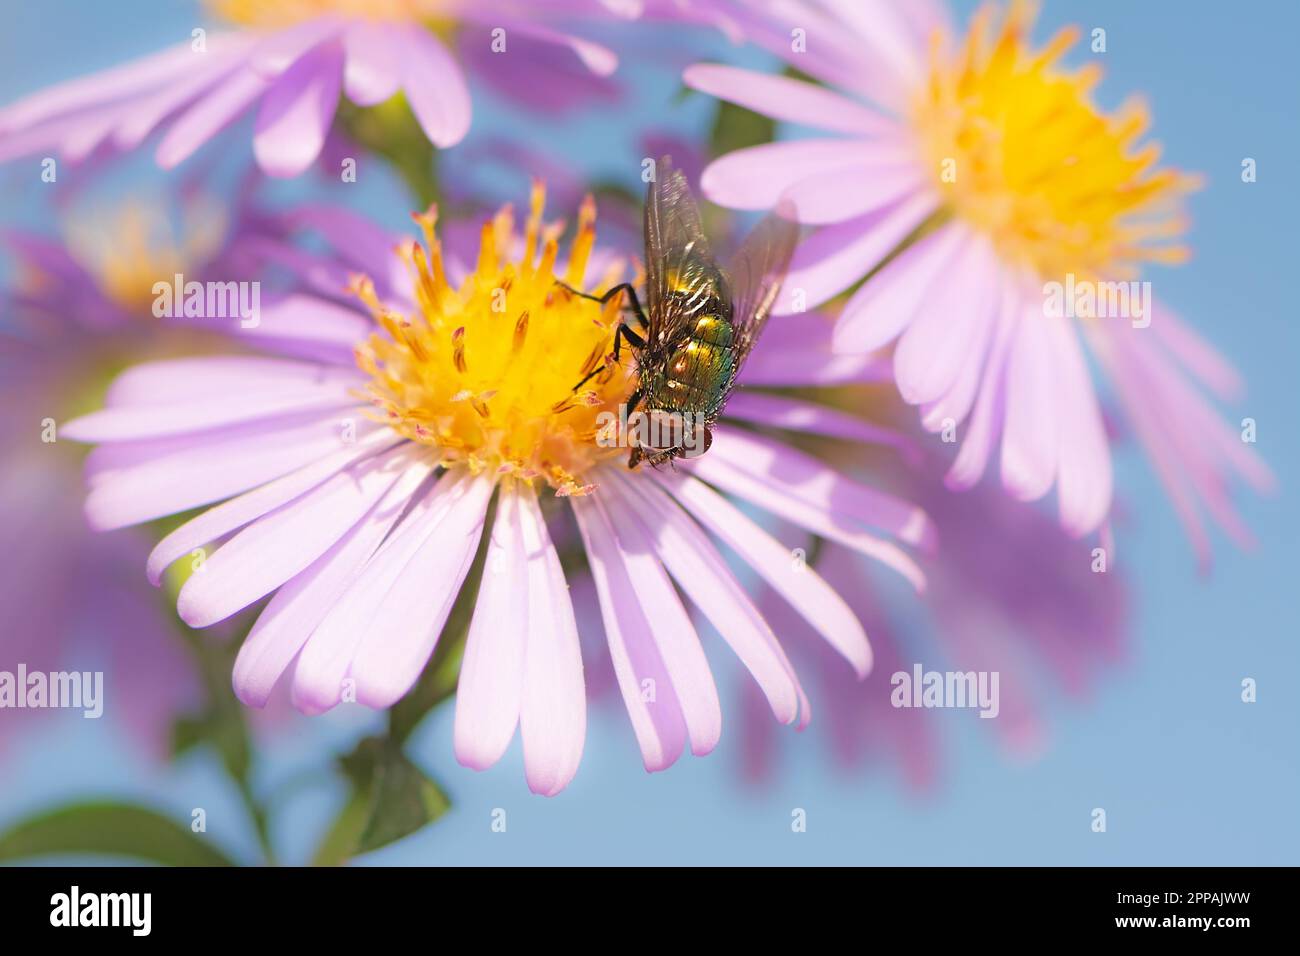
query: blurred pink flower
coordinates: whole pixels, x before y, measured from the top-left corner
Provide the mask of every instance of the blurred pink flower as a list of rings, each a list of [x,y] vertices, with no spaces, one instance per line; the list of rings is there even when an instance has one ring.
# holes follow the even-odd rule
[[[881,764],[897,766],[907,787],[916,792],[929,791],[939,775],[940,749],[933,715],[918,709],[898,709],[890,706],[890,675],[911,666],[899,630],[892,626],[871,589],[869,575],[845,552],[832,544],[817,562],[817,571],[843,595],[868,632],[873,648],[873,670],[862,680],[807,639],[807,628],[772,591],[764,593],[758,604],[775,631],[789,647],[792,659],[801,671],[813,674],[810,692],[819,716],[808,732],[824,740],[837,767],[848,770]],[[780,743],[768,721],[762,720],[757,699],[747,684],[742,691],[744,698],[741,727],[743,774],[750,784],[766,784],[773,774]]]
[[[174,718],[202,703],[200,684],[164,604],[128,568],[148,554],[146,537],[134,533],[112,538],[91,534],[79,510],[81,455],[45,426],[65,417],[125,355],[153,348],[158,326],[144,305],[150,284],[134,285],[122,266],[133,253],[178,267],[188,252],[219,256],[219,245],[202,242],[185,249],[155,245],[150,257],[144,243],[159,239],[145,207],[136,205],[115,221],[109,232],[121,256],[101,258],[110,249],[85,244],[93,235],[83,232],[72,238],[74,249],[48,236],[15,230],[0,232],[0,247],[11,261],[11,285],[0,294],[0,372],[5,384],[0,431],[5,467],[0,474],[0,549],[12,558],[0,580],[0,669],[13,673],[21,663],[30,671],[104,670],[107,713],[124,719],[133,736],[159,757],[165,755]],[[0,740],[48,712],[6,710],[0,725]]]
[[[63,434],[101,445],[90,455],[87,511],[95,525],[109,529],[221,501],[162,540],[147,562],[151,579],[197,548],[224,541],[180,591],[178,611],[191,626],[206,628],[275,591],[240,652],[233,685],[244,702],[260,707],[283,677],[299,709],[316,714],[349,699],[380,709],[396,703],[420,677],[470,569],[495,495],[496,508],[460,676],[455,725],[456,757],[474,769],[494,765],[520,727],[529,788],[552,796],[576,773],[585,738],[586,698],[575,616],[553,539],[574,516],[594,579],[614,669],[648,771],[667,768],[688,744],[696,755],[711,751],[721,731],[721,710],[710,669],[677,588],[709,619],[750,670],[780,722],[807,721],[806,699],[781,647],[708,536],[715,534],[787,600],[859,674],[870,669],[870,647],[844,601],[814,573],[791,575],[790,553],[713,487],[886,564],[919,589],[924,580],[912,559],[890,537],[921,548],[934,543],[925,514],[902,500],[859,484],[783,442],[723,423],[709,452],[673,473],[626,469],[625,452],[594,441],[595,416],[625,400],[634,383],[622,365],[611,365],[578,395],[573,384],[609,350],[619,303],[599,308],[556,287],[557,276],[582,287],[594,238],[594,204],[584,204],[567,266],[559,271],[557,238],[542,226],[542,191],[537,186],[518,263],[508,253],[519,245],[508,209],[484,226],[477,264],[461,283],[448,282],[432,215],[419,216],[426,242],[393,248],[391,237],[354,216],[316,211],[312,222],[346,258],[306,257],[298,263],[315,287],[337,292],[359,266],[376,280],[353,276],[349,284],[371,314],[304,292],[263,313],[258,343],[316,359],[207,358],[140,365],[124,373],[109,390],[106,409],[65,424]],[[769,396],[768,414],[796,414],[804,432],[841,431],[846,417],[815,405]],[[532,484],[539,479],[572,507],[539,498]],[[501,289],[508,289],[508,312],[493,307]],[[608,288],[618,275],[612,268],[594,284]]]
[[[307,0],[269,4],[251,0],[209,0],[212,11],[237,29],[201,37],[132,63],[43,90],[0,110],[0,160],[50,150],[76,163],[105,146],[117,151],[136,149],[154,132],[162,133],[155,159],[165,169],[178,165],[233,122],[257,109],[253,149],[260,167],[271,176],[295,176],[308,169],[322,150],[342,93],[355,105],[372,106],[403,92],[427,137],[438,148],[450,147],[465,137],[472,120],[466,76],[447,46],[467,51],[495,84],[508,78],[512,91],[537,105],[562,103],[572,85],[591,74],[598,78],[613,72],[618,62],[608,49],[557,29],[555,24],[585,5],[553,0],[541,5],[514,0]]]
[[[0,582],[0,670],[101,669],[106,673],[108,706],[155,755],[164,756],[175,718],[202,709],[205,696],[173,615],[141,576],[129,570],[148,555],[147,536],[133,531],[116,536],[94,535],[81,512],[83,451],[46,426],[77,413],[125,362],[224,343],[211,321],[154,317],[153,284],[181,271],[191,280],[239,281],[256,268],[248,249],[275,236],[279,220],[263,213],[256,190],[242,189],[238,200],[229,204],[182,182],[174,193],[149,194],[111,203],[78,192],[75,203],[61,204],[65,226],[60,236],[13,228],[0,230],[0,249],[8,267],[8,282],[0,294],[0,370],[5,400],[0,409],[0,443],[6,466],[0,477],[0,549],[23,558],[11,562]],[[41,714],[6,710],[3,729]]]
[[[926,508],[944,545],[927,565],[927,600],[922,605],[891,609],[890,594],[852,552],[830,543],[816,553],[815,568],[847,601],[871,638],[876,666],[864,682],[829,663],[802,623],[770,593],[758,602],[797,664],[815,663],[818,685],[809,690],[815,704],[830,712],[815,725],[828,736],[834,753],[847,766],[857,766],[873,756],[893,757],[910,785],[923,790],[938,779],[941,763],[939,721],[958,718],[891,705],[891,675],[920,663],[927,669],[999,673],[999,714],[987,723],[1013,755],[1033,758],[1046,747],[1048,712],[1060,692],[1075,700],[1086,698],[1106,670],[1123,663],[1128,633],[1128,602],[1123,577],[1111,567],[1099,570],[1089,546],[1068,536],[1040,509],[1022,507],[986,485],[969,496],[952,494],[932,469],[894,469],[893,484]],[[764,777],[777,742],[764,725],[746,726],[746,769],[751,777]],[[881,475],[878,462],[858,469]]]
[[[41,443],[41,421],[57,408],[57,391],[75,385],[46,365],[48,392],[20,394],[6,389],[6,408],[0,438],[6,467],[0,473],[0,546],[10,558],[0,579],[0,670],[14,674],[22,664],[29,672],[104,671],[104,715],[123,722],[131,738],[160,760],[167,754],[174,720],[201,705],[203,697],[197,676],[165,607],[131,569],[148,554],[147,538],[136,533],[111,538],[90,533],[77,507],[81,494],[77,456],[56,444]],[[0,753],[19,734],[50,715],[52,711],[5,709],[0,716]]]
[[[978,483],[1000,439],[1002,484],[1018,500],[1039,500],[1055,487],[1061,525],[1074,536],[1098,530],[1111,510],[1112,474],[1110,451],[1081,338],[1108,372],[1204,563],[1211,553],[1200,505],[1241,544],[1251,540],[1228,495],[1234,475],[1262,491],[1273,484],[1269,470],[1216,413],[1196,385],[1227,399],[1239,394],[1240,382],[1221,357],[1167,308],[1134,296],[1130,314],[1074,324],[1071,312],[1049,308],[1049,289],[1134,281],[1143,263],[1183,260],[1181,198],[1196,180],[1155,166],[1157,147],[1139,142],[1149,120],[1138,102],[1109,117],[1092,106],[1089,94],[1101,71],[1093,64],[1071,73],[1055,64],[1078,34],[1065,29],[1038,52],[1027,43],[1033,14],[1028,3],[1012,2],[999,26],[993,5],[976,14],[965,43],[958,43],[939,4],[872,0],[774,0],[751,9],[768,27],[750,34],[798,68],[834,88],[721,65],[698,64],[685,71],[686,84],[775,118],[837,135],[739,149],[709,165],[702,179],[703,192],[723,206],[768,209],[783,195],[793,201],[803,222],[820,227],[800,248],[779,307],[791,311],[829,301],[867,278],[842,307],[834,338],[836,352],[867,354],[893,344],[893,375],[903,399],[920,407],[922,425],[933,432],[961,429],[962,444],[946,480],[956,490]]]

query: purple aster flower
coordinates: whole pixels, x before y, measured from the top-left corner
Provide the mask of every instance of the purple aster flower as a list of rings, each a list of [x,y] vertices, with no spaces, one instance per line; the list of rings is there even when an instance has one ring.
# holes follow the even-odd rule
[[[509,210],[484,226],[477,262],[461,282],[449,281],[431,213],[420,217],[425,243],[401,243],[351,216],[316,215],[315,223],[348,258],[300,263],[322,289],[361,266],[374,280],[354,275],[350,285],[368,313],[304,292],[265,312],[255,336],[300,358],[236,357],[175,360],[130,368],[110,388],[104,409],[65,424],[63,434],[100,445],[90,454],[87,512],[98,527],[116,527],[218,502],[161,540],[147,563],[155,582],[172,562],[220,542],[179,594],[178,611],[191,626],[206,627],[271,594],[238,657],[233,684],[242,701],[259,707],[283,678],[300,710],[314,714],[351,700],[379,709],[393,705],[414,685],[436,644],[486,533],[485,559],[464,652],[456,704],[455,753],[470,768],[497,762],[519,728],[529,788],[548,796],[562,790],[576,773],[585,737],[586,697],[575,615],[556,546],[573,520],[594,580],[613,666],[647,770],[664,769],[683,752],[709,753],[721,732],[722,707],[683,594],[736,651],[782,723],[807,722],[807,700],[779,642],[721,555],[719,541],[786,599],[859,675],[871,668],[868,640],[846,602],[815,573],[796,573],[794,558],[730,496],[886,564],[919,589],[923,574],[898,543],[932,546],[930,521],[913,505],[854,481],[772,436],[722,422],[710,451],[672,470],[627,469],[627,450],[599,440],[601,416],[621,407],[636,385],[635,370],[605,361],[619,317],[618,301],[599,306],[556,283],[583,288],[594,241],[594,202],[584,203],[566,266],[559,269],[556,231],[542,226],[543,193],[537,186],[517,260],[508,252],[518,244]],[[748,414],[778,427],[789,416],[803,432],[840,434],[845,415],[774,395]],[[618,277],[612,268],[593,285],[607,289]]]
[[[876,666],[865,681],[855,681],[830,664],[820,641],[811,640],[806,626],[769,593],[758,602],[770,622],[788,641],[790,655],[801,670],[815,673],[830,719],[818,722],[834,754],[846,768],[882,758],[898,764],[908,785],[922,790],[937,780],[941,761],[936,712],[893,706],[893,674],[910,673],[918,662],[926,669],[999,674],[998,716],[978,722],[997,735],[1012,756],[1031,758],[1046,748],[1049,704],[1059,693],[1074,701],[1086,699],[1105,673],[1124,662],[1128,635],[1126,583],[1117,571],[1098,564],[1088,545],[1069,536],[1043,511],[1023,507],[987,486],[973,492],[973,501],[946,490],[934,468],[888,469],[875,459],[860,471],[891,472],[892,482],[931,514],[944,546],[927,567],[927,599],[923,606],[891,607],[889,592],[854,553],[831,543],[816,553],[815,569],[844,596],[871,634]],[[746,721],[746,775],[761,778],[773,761],[776,741],[764,721]],[[800,541],[797,529],[785,529],[782,540]]]
[[[21,664],[30,672],[104,670],[107,713],[122,718],[133,736],[159,757],[166,753],[175,717],[193,710],[203,694],[194,667],[174,630],[174,620],[144,583],[123,570],[148,555],[148,539],[138,532],[109,537],[93,534],[80,514],[82,453],[51,426],[88,402],[91,392],[128,358],[194,344],[194,330],[169,326],[151,315],[152,284],[158,276],[182,270],[193,276],[231,273],[231,238],[246,234],[242,219],[225,231],[214,229],[211,207],[188,205],[175,223],[154,203],[130,202],[99,214],[83,206],[62,239],[14,229],[0,233],[0,248],[9,260],[9,286],[0,293],[0,367],[5,399],[0,411],[0,444],[6,465],[0,477],[0,549],[22,558],[8,562],[0,586],[0,669],[14,674]],[[0,738],[47,712],[6,710]]]
[[[105,148],[121,151],[136,148],[155,132],[161,134],[155,157],[163,168],[175,167],[241,116],[257,111],[253,148],[261,169],[272,176],[294,176],[306,170],[321,152],[342,94],[359,106],[376,105],[402,92],[430,141],[441,149],[458,143],[470,129],[471,103],[465,76],[447,44],[470,52],[493,71],[507,70],[517,88],[551,102],[550,91],[591,74],[601,78],[616,69],[616,57],[604,47],[561,31],[555,24],[584,6],[559,0],[540,5],[518,0],[306,0],[269,4],[251,0],[210,0],[210,9],[235,30],[202,36],[136,62],[46,89],[0,110],[0,160],[49,150],[75,162]]]
[[[920,408],[923,426],[961,444],[946,480],[957,490],[977,483],[995,452],[1000,455],[1002,484],[1016,499],[1038,500],[1055,488],[1061,525],[1075,536],[1095,531],[1107,520],[1113,494],[1110,450],[1083,345],[1109,373],[1204,563],[1210,554],[1202,507],[1240,544],[1250,540],[1228,494],[1235,478],[1268,490],[1273,476],[1247,443],[1219,418],[1199,386],[1230,399],[1241,384],[1222,358],[1136,280],[1145,263],[1178,263],[1186,257],[1182,200],[1197,180],[1157,166],[1158,147],[1141,141],[1150,119],[1137,101],[1108,116],[1090,101],[1101,71],[1095,63],[1071,73],[1057,63],[1079,34],[1067,28],[1037,51],[1029,45],[1032,5],[1013,1],[999,24],[995,6],[980,8],[964,41],[957,41],[940,6],[925,2],[893,4],[877,0],[774,0],[753,10],[767,25],[759,41],[829,87],[720,65],[695,65],[684,74],[688,85],[770,116],[835,135],[744,148],[716,160],[702,176],[703,192],[722,205],[744,209],[770,208],[784,195],[796,204],[801,221],[819,227],[799,250],[779,309],[811,307],[851,291],[841,311],[833,345],[839,352],[870,353],[891,345],[894,378],[902,398]]]

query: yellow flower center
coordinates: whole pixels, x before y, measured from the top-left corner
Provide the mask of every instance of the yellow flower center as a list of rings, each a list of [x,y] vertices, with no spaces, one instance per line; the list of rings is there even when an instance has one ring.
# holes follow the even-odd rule
[[[273,0],[207,0],[209,8],[218,16],[230,22],[246,26],[271,28],[287,26],[317,17],[331,14],[375,20],[400,21],[425,21],[438,17],[449,5],[448,0]]]
[[[1157,143],[1138,144],[1150,124],[1149,113],[1139,100],[1128,101],[1114,116],[1099,112],[1089,97],[1102,72],[1096,63],[1068,73],[1056,61],[1079,39],[1078,27],[1063,29],[1038,52],[1029,47],[1028,34],[1035,16],[1034,4],[1013,0],[996,33],[992,5],[977,11],[964,45],[947,59],[936,36],[928,81],[915,100],[913,117],[926,162],[932,163],[949,212],[990,235],[1003,258],[1050,278],[1069,273],[1092,278],[1133,278],[1144,262],[1180,263],[1189,252],[1178,240],[1186,228],[1181,200],[1199,182],[1195,177],[1156,167],[1160,151]]]
[[[75,259],[96,279],[104,295],[131,314],[148,317],[155,297],[154,285],[160,281],[167,282],[215,253],[226,233],[225,216],[220,207],[211,202],[197,201],[183,210],[179,237],[164,209],[157,204],[135,201],[101,214],[82,214],[66,228],[66,243]]]
[[[564,288],[556,271],[558,228],[542,228],[543,187],[535,183],[520,259],[509,258],[516,243],[512,211],[508,206],[484,226],[476,269],[455,289],[445,276],[440,245],[435,234],[435,211],[415,217],[424,230],[425,245],[412,241],[397,249],[413,276],[416,311],[409,316],[392,311],[379,303],[371,280],[358,276],[353,288],[383,328],[355,350],[358,366],[372,377],[367,396],[390,426],[405,437],[435,448],[440,464],[530,479],[541,476],[561,495],[586,494],[595,487],[584,478],[596,463],[626,451],[597,442],[604,413],[616,415],[636,385],[636,372],[613,362],[610,355],[621,304],[614,299],[603,307]],[[589,196],[582,206],[563,282],[578,289],[594,242],[595,203]],[[601,282],[606,288],[617,281],[621,266],[614,266]],[[576,384],[604,365],[603,369],[575,391]]]

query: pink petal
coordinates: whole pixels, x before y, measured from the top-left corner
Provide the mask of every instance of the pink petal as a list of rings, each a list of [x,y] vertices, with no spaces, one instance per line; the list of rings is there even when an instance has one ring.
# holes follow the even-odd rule
[[[461,764],[481,771],[495,764],[508,747],[517,726],[523,689],[526,638],[530,628],[528,555],[524,545],[518,494],[503,487],[500,493],[484,567],[460,671],[456,697],[454,744],[455,756]]]
[[[382,427],[359,439],[356,443],[312,462],[306,466],[210,509],[193,518],[163,538],[150,554],[146,569],[147,576],[154,585],[158,585],[162,574],[174,561],[279,507],[305,493],[344,468],[399,441],[398,436]]]
[[[823,349],[810,348],[785,353],[771,352],[760,355],[756,352],[745,365],[741,384],[775,387],[803,387],[807,386],[876,383],[892,380],[891,362],[888,357],[877,354],[835,354]]]
[[[298,61],[324,42],[341,37],[350,20],[329,14],[323,14],[301,21],[294,25],[263,34],[251,57],[251,65],[254,71],[268,79],[274,79],[293,67]]]
[[[111,407],[173,404],[179,397],[189,398],[206,397],[221,399],[233,394],[254,392],[261,396],[288,394],[327,384],[355,387],[365,382],[365,376],[354,368],[342,370],[322,367],[316,364],[258,357],[226,356],[203,356],[155,361],[132,366],[118,376],[110,386],[104,404]]]
[[[1024,501],[1037,500],[1049,491],[1056,476],[1060,441],[1056,385],[1059,363],[1052,351],[1041,308],[1028,305],[1017,318],[1008,360],[1006,386],[1006,412],[1001,459],[1003,484],[1012,495]]]
[[[264,304],[260,312],[260,320],[257,326],[237,329],[236,334],[255,341],[259,348],[280,350],[292,355],[354,367],[354,348],[366,340],[375,328],[374,324],[357,310],[313,295],[295,293],[277,301]]]
[[[603,624],[615,674],[648,772],[663,770],[675,763],[684,748],[687,731],[668,671],[656,645],[652,625],[639,602],[612,527],[595,495],[569,499],[576,517],[599,598]],[[646,688],[654,688],[649,700]]]
[[[871,169],[899,163],[906,158],[901,145],[892,143],[885,147],[858,140],[820,139],[806,139],[762,144],[733,151],[710,163],[701,174],[700,188],[711,201],[730,208],[758,210],[771,208],[796,184],[816,178],[849,188],[855,180],[867,180]],[[801,221],[815,221],[803,219],[804,211],[801,205],[798,209]]]
[[[536,22],[521,20],[512,20],[507,28],[511,31],[569,49],[592,73],[602,77],[608,76],[616,71],[618,64],[618,56],[606,46],[569,34],[551,29]],[[497,18],[493,15],[489,15],[488,19],[495,24]]]
[[[945,274],[944,281],[928,296],[920,313],[902,334],[894,354],[895,375],[901,396],[911,404],[922,404],[938,400],[951,389],[967,364],[976,363],[982,358],[998,310],[997,285],[998,267],[987,241],[980,237],[963,251]]]
[[[80,114],[44,123],[33,128],[0,134],[0,162],[7,162],[13,159],[53,151],[61,151],[63,142],[69,137],[75,135],[82,125],[84,119]]]
[[[1085,358],[1072,323],[1065,318],[1043,317],[1053,343],[1051,349],[1057,357],[1057,388],[1062,440],[1059,455],[1058,499],[1061,524],[1068,533],[1077,537],[1096,530],[1109,514],[1112,489],[1112,468],[1108,442],[1099,405],[1089,374]]]
[[[169,405],[130,405],[111,407],[75,419],[63,425],[61,431],[64,436],[81,442],[107,442],[130,441],[198,433],[227,426],[315,410],[354,408],[357,400],[343,384],[327,383],[307,386],[290,393],[267,395],[232,394],[219,400],[211,398],[175,402]]]
[[[244,113],[273,84],[277,77],[320,43],[338,31],[338,22],[332,17],[317,17],[289,29],[266,35],[248,55],[248,64],[187,108],[173,123],[157,149],[156,158],[161,167],[168,170],[182,163],[209,140]]]
[[[476,554],[493,485],[486,476],[465,480],[439,522],[430,528],[423,541],[402,568],[369,621],[352,662],[350,674],[356,680],[357,700],[368,706],[385,709],[395,703],[411,689],[430,658]]]
[[[692,752],[697,755],[709,753],[716,745],[721,733],[721,708],[712,675],[693,624],[641,524],[623,510],[613,505],[608,506],[598,497],[596,502],[614,529],[626,571],[653,635],[684,717]]]
[[[623,508],[637,521],[640,514],[653,517],[641,523],[661,560],[681,589],[710,622],[737,655],[763,691],[778,721],[789,725],[798,717],[799,694],[797,677],[763,617],[736,580],[706,535],[659,486],[637,475],[632,480],[612,468],[602,487],[612,508]]]
[[[81,117],[77,127],[61,139],[59,148],[69,163],[77,164],[87,159],[103,144],[129,111],[129,106],[116,105],[102,108],[94,114]]]
[[[1133,356],[1119,349],[1111,355],[1111,369],[1117,390],[1139,437],[1191,541],[1201,569],[1208,569],[1212,560],[1212,549],[1206,529],[1197,508],[1193,484],[1189,479],[1186,464],[1180,457],[1160,413],[1161,409],[1148,401],[1148,382],[1144,371],[1133,360]]]
[[[583,667],[576,624],[565,578],[532,487],[521,484],[517,493],[523,544],[528,556],[528,601],[530,621],[526,642],[520,724],[528,786],[535,793],[553,797],[567,786],[577,771],[585,742],[586,706]]]
[[[157,163],[165,169],[174,168],[190,156],[248,109],[254,101],[266,91],[270,81],[247,68],[236,73],[192,103],[170,127],[157,148],[155,155]]]
[[[1147,331],[1117,324],[1089,329],[1113,369],[1120,394],[1194,542],[1204,568],[1210,561],[1209,543],[1195,508],[1197,494],[1215,519],[1241,547],[1251,547],[1255,540],[1233,506],[1228,487],[1231,469],[1238,472],[1259,491],[1271,490],[1275,482],[1268,468],[1185,379]]]
[[[892,89],[900,93],[913,89],[921,78],[928,50],[926,45],[918,44],[897,4],[875,0],[824,0],[832,15],[857,37],[863,41],[863,59],[881,66],[893,80]],[[896,98],[891,95],[887,101],[891,102]]]
[[[769,427],[872,444],[883,444],[915,454],[920,451],[912,440],[900,432],[874,424],[827,406],[779,395],[743,390],[732,395],[726,406],[726,418],[751,422]]]
[[[114,100],[149,91],[192,72],[203,54],[194,53],[189,41],[112,69],[98,72],[53,86],[18,101],[0,111],[0,131],[7,133],[47,121],[73,111],[83,111],[105,105]]]
[[[372,555],[408,507],[411,497],[432,471],[432,463],[417,461],[409,465],[375,508],[308,568],[288,581],[277,591],[258,618],[240,649],[233,669],[233,687],[240,700],[247,705],[260,708],[265,706],[275,686],[313,632],[328,613],[335,599]]]
[[[226,80],[236,71],[244,67],[249,44],[241,37],[229,37],[222,56],[216,57],[210,44],[207,63],[201,62],[185,77],[162,88],[157,92],[133,102],[114,130],[113,139],[117,149],[128,150],[136,148],[169,116]]]
[[[345,87],[348,98],[359,106],[372,106],[389,99],[399,91],[401,83],[400,60],[392,54],[399,45],[390,29],[383,23],[366,20],[349,22],[344,38],[346,52]]]
[[[430,141],[439,148],[448,148],[463,139],[470,127],[471,109],[469,94],[462,72],[440,41],[421,25],[401,31],[406,50],[401,54],[403,87],[412,109]]]
[[[783,199],[793,204],[799,222],[814,225],[842,222],[894,204],[920,190],[926,182],[925,174],[910,160],[857,166],[802,178],[785,191]]]
[[[928,192],[915,194],[894,204],[849,221],[822,228],[811,235],[798,248],[774,311],[787,314],[794,310],[796,290],[803,290],[806,308],[814,308],[863,278],[888,254],[896,248],[934,209],[935,202]]]
[[[948,423],[962,423],[970,413],[986,370],[988,357],[996,340],[1002,329],[1002,319],[1010,296],[1015,297],[1008,282],[995,277],[981,276],[980,283],[987,288],[988,306],[982,310],[982,316],[967,355],[956,370],[956,379],[941,397],[922,406],[922,426],[930,432],[943,431]]]
[[[347,290],[356,271],[330,253],[321,253],[307,250],[294,243],[260,235],[251,235],[244,240],[243,252],[261,262],[282,267],[289,272],[303,290],[336,300],[356,311],[358,302]]]
[[[337,256],[356,270],[364,273],[375,281],[380,290],[387,286],[397,289],[410,288],[410,273],[398,252],[399,246],[407,241],[405,236],[391,232],[377,224],[367,216],[339,206],[323,205],[302,205],[291,212],[292,224],[319,232]]]
[[[1241,376],[1222,355],[1177,315],[1158,303],[1152,303],[1151,327],[1164,345],[1190,372],[1221,398],[1231,401],[1240,398],[1243,391]]]
[[[340,592],[296,658],[290,695],[294,706],[305,713],[314,714],[329,710],[340,702],[353,660],[379,609],[415,554],[464,494],[464,475],[458,471],[447,471],[427,493],[418,499],[393,532]]]
[[[281,476],[346,448],[342,423],[333,415],[323,419],[316,412],[306,417],[248,424],[205,434],[102,446],[93,450],[87,461],[89,490],[84,509],[91,526],[101,531],[118,528],[218,501]],[[361,417],[362,410],[356,410],[357,438],[364,438],[381,427]]]
[[[862,54],[863,40],[844,28],[837,19],[826,16],[805,2],[794,6],[785,3],[777,18],[771,15],[773,11],[759,8],[757,4],[742,5],[734,4],[728,10],[728,20],[734,18],[739,39],[747,39],[819,81],[832,86],[863,93],[867,97],[892,106],[890,98],[897,84],[879,64],[864,61]],[[793,51],[791,29],[794,25],[804,30],[815,55]]]
[[[859,677],[865,677],[872,665],[871,647],[860,623],[840,595],[809,567],[795,568],[795,557],[790,550],[753,522],[726,498],[694,478],[660,472],[655,477],[693,516],[731,548],[776,591],[853,666]]]
[[[767,325],[753,352],[742,368],[739,378],[740,385],[781,386],[799,386],[853,383],[893,383],[892,360],[884,354],[838,354],[831,351],[832,324],[827,316],[813,312],[802,312],[788,316],[774,316]]]
[[[834,332],[832,347],[836,352],[855,353],[871,352],[893,341],[915,318],[927,297],[935,291],[934,281],[967,246],[971,238],[964,228],[949,226],[935,231],[915,242],[884,266],[852,296],[844,306]]]
[[[258,164],[269,176],[292,177],[306,171],[319,154],[336,110],[342,78],[344,52],[340,41],[330,39],[299,59],[275,81],[261,102],[253,145]]]
[[[683,81],[688,87],[734,103],[775,119],[842,133],[870,136],[891,136],[899,133],[897,124],[883,115],[831,90],[802,81],[776,75],[716,64],[696,64],[684,70]]]
[[[709,455],[695,460],[697,468],[706,460],[717,460],[760,481],[764,481],[832,517],[847,517],[888,532],[906,543],[931,551],[937,545],[937,531],[924,510],[911,502],[844,477],[814,457],[774,439],[741,429],[728,428],[716,435]]]
[[[1013,280],[1004,275],[1002,304],[984,372],[963,442],[945,479],[945,484],[954,491],[967,489],[975,485],[984,473],[994,444],[1002,433],[1006,399],[1006,367],[1012,339],[1025,307],[1024,301]]]
[[[1124,341],[1142,364],[1151,389],[1151,398],[1170,410],[1187,427],[1178,430],[1193,457],[1205,465],[1205,470],[1223,475],[1221,479],[1208,482],[1212,486],[1221,486],[1226,479],[1227,468],[1216,462],[1220,456],[1258,492],[1269,492],[1275,489],[1275,479],[1270,469],[1248,444],[1243,442],[1239,432],[1227,424],[1153,341],[1144,338],[1145,332],[1120,325],[1109,328],[1110,338]]]
[[[252,604],[310,566],[355,526],[390,488],[407,467],[415,463],[415,449],[406,444],[390,452],[378,455],[336,474],[298,498],[245,527],[194,571],[179,592],[177,607],[180,617],[193,628],[207,627]]]
[[[946,4],[941,0],[911,0],[899,7],[898,12],[913,36],[915,46],[922,51],[929,49],[930,41],[935,34],[951,37],[954,33]]]
[[[691,460],[690,471],[702,479],[808,530],[841,543],[850,548],[872,557],[898,572],[919,591],[924,589],[924,575],[909,556],[894,544],[869,533],[853,522],[806,500],[798,488],[773,482],[771,472],[760,478],[746,469],[739,469],[712,452],[707,455]],[[714,446],[715,451],[720,436],[715,433]]]

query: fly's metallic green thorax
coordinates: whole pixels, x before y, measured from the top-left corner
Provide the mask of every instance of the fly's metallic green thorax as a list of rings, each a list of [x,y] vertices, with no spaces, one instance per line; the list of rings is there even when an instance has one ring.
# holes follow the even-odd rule
[[[670,418],[682,427],[665,429],[672,438],[631,448],[629,468],[644,460],[654,464],[705,453],[712,441],[711,426],[718,420],[741,369],[768,318],[788,266],[798,234],[793,209],[782,204],[753,230],[724,269],[716,263],[701,225],[698,209],[683,175],[664,157],[656,167],[656,178],[648,185],[644,221],[645,253],[645,311],[629,285],[610,292],[626,289],[638,326],[620,323],[615,335],[615,359],[624,340],[635,350],[639,385],[627,403],[628,415],[639,412],[662,424]]]

